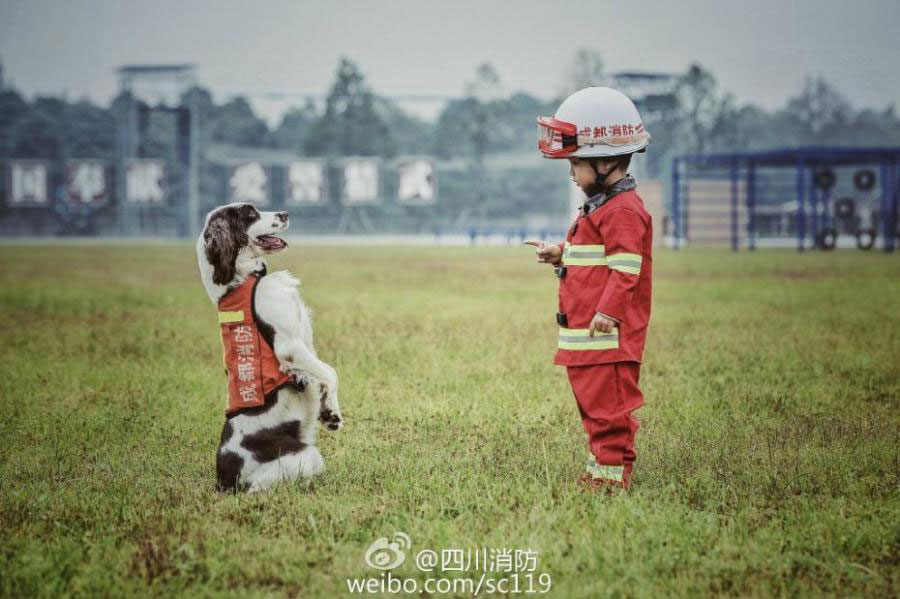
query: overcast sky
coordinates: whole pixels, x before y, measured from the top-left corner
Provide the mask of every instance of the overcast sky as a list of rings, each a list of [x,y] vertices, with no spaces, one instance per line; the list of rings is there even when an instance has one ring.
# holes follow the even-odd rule
[[[507,91],[523,90],[547,99],[564,86],[566,71],[578,46],[593,48],[602,54],[608,71],[633,70],[680,72],[695,60],[716,74],[722,88],[732,92],[741,100],[773,109],[799,90],[806,74],[826,76],[858,106],[884,107],[900,100],[900,1],[760,0],[753,2],[689,0],[547,2],[470,0],[316,1],[66,0],[0,0],[0,56],[7,80],[28,95],[66,93],[71,100],[86,96],[104,104],[116,93],[115,67],[126,63],[196,63],[200,82],[221,98],[232,92],[326,92],[340,55],[357,61],[373,89],[382,94],[460,94],[480,63],[493,63]],[[257,106],[271,118],[278,106],[257,100]]]

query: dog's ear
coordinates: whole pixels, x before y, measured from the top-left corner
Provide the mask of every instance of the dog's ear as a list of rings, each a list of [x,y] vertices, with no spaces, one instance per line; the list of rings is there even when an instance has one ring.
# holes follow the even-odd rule
[[[247,236],[245,232],[237,229],[225,214],[215,216],[210,220],[204,232],[205,251],[207,259],[214,269],[213,276],[213,282],[222,285],[226,285],[231,282],[235,275],[235,265],[237,256],[242,246],[246,244]]]

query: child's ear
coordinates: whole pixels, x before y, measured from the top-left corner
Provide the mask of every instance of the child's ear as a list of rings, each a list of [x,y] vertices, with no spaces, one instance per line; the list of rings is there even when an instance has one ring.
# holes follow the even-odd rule
[[[616,168],[618,161],[616,158],[600,158],[600,162],[604,169],[605,170],[611,168]]]

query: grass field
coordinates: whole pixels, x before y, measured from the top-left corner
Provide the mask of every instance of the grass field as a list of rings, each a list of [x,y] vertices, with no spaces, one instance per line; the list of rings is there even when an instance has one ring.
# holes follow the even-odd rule
[[[327,472],[312,484],[281,488],[269,495],[229,496],[214,492],[214,454],[222,421],[224,382],[215,312],[199,283],[192,246],[153,247],[0,247],[0,402],[0,591],[5,596],[236,596],[349,597],[347,578],[380,577],[362,558],[371,542],[400,530],[412,538],[412,549],[530,548],[539,552],[537,571],[553,578],[549,594],[511,595],[554,598],[700,596],[897,596],[900,586],[900,257],[852,252],[798,254],[789,251],[656,253],[653,315],[642,374],[644,394],[634,485],[629,494],[610,497],[580,492],[575,482],[585,455],[581,423],[563,371],[551,364],[555,340],[555,278],[524,248],[294,248],[272,260],[272,270],[286,266],[302,278],[304,297],[316,312],[317,349],[340,373],[345,430],[320,438]],[[426,580],[410,557],[393,575]],[[421,596],[467,596],[462,592]]]

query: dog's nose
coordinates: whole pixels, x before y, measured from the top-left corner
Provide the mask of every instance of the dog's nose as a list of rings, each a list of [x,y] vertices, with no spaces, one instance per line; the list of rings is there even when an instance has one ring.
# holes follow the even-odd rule
[[[281,221],[286,223],[287,221],[288,223],[289,216],[288,212],[284,211],[276,213],[277,218]]]

